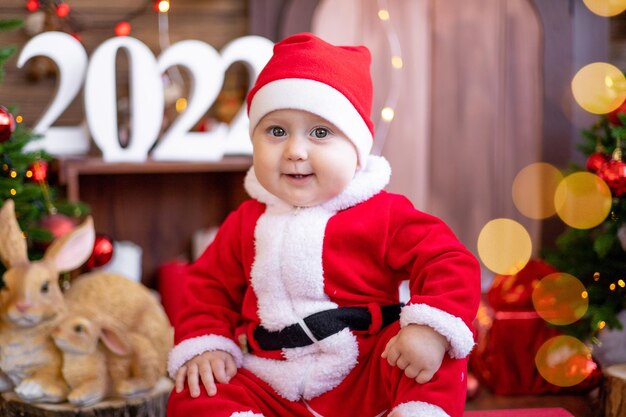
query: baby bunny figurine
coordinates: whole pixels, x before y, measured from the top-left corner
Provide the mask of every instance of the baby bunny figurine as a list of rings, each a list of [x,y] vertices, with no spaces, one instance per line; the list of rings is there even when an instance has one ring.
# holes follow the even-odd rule
[[[0,391],[14,390],[23,400],[34,402],[63,402],[66,398],[68,388],[61,375],[61,354],[49,335],[65,313],[65,304],[58,282],[59,273],[73,270],[85,262],[91,254],[95,238],[92,219],[88,218],[82,225],[70,233],[56,240],[49,246],[41,260],[32,262],[28,259],[26,242],[16,219],[13,200],[6,200],[0,210],[0,259],[7,269],[3,276],[4,288],[0,289]]]
[[[53,332],[54,341],[63,353],[63,375],[70,387],[68,401],[77,406],[91,405],[110,395],[126,397],[131,397],[151,389],[161,377],[165,375],[167,355],[173,344],[173,330],[161,305],[145,286],[113,273],[96,272],[82,275],[74,281],[65,295],[68,312],[64,319]]]
[[[116,326],[106,325],[99,325],[97,322],[81,316],[71,314],[56,327],[52,334],[55,343],[63,352],[63,375],[71,390],[67,400],[73,404],[81,407],[88,406],[116,393],[113,381],[120,382],[129,378],[131,360],[130,356],[132,352],[128,338]]]

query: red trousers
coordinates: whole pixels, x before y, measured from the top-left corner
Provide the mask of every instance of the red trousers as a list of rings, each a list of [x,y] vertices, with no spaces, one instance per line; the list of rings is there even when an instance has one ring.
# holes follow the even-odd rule
[[[172,392],[168,402],[167,417],[228,417],[237,412],[250,412],[269,417],[309,417],[313,416],[334,417],[372,417],[386,415],[400,404],[418,401],[436,405],[451,417],[462,417],[466,395],[466,385],[467,359],[452,359],[446,354],[442,365],[431,381],[425,384],[420,384],[405,376],[402,370],[391,366],[381,356],[387,343],[400,329],[397,322],[373,336],[358,335],[359,347],[358,363],[338,387],[308,401],[290,401],[281,397],[267,384],[245,369],[239,369],[237,375],[227,384],[217,384],[217,395],[209,397],[203,389],[200,397],[191,399],[187,388],[180,393]]]

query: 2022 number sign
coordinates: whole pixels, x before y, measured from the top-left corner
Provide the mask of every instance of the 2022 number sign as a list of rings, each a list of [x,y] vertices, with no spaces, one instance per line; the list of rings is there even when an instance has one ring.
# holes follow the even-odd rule
[[[209,44],[196,40],[186,40],[175,43],[156,57],[144,43],[132,37],[116,37],[103,42],[93,53],[89,59],[82,43],[64,32],[44,32],[30,40],[21,51],[17,64],[20,69],[30,59],[36,56],[45,56],[57,63],[59,76],[57,91],[49,106],[33,128],[34,132],[42,135],[43,139],[29,143],[27,150],[44,149],[54,155],[82,155],[88,151],[90,136],[102,152],[104,160],[110,162],[143,162],[149,157],[155,160],[184,160],[207,161],[220,159],[226,154],[251,154],[251,146],[248,133],[248,118],[243,104],[230,125],[221,125],[209,132],[192,132],[192,128],[214,103],[222,87],[226,70],[235,62],[243,62],[247,67],[251,85],[271,56],[273,44],[270,40],[257,36],[247,36],[233,40],[219,52]],[[160,137],[164,106],[162,74],[175,64],[188,70],[191,87],[186,108]],[[121,49],[128,55],[131,107],[131,134],[127,146],[121,146],[117,129],[116,70],[116,56]],[[55,122],[80,91],[83,86],[85,122],[76,126],[54,126]]]

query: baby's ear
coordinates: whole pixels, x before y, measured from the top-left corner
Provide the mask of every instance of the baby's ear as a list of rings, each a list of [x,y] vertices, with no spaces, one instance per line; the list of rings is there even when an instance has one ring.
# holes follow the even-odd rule
[[[44,259],[55,265],[58,272],[66,272],[71,271],[81,266],[89,257],[93,251],[95,239],[95,231],[92,218],[88,216],[85,221],[71,232],[56,240],[49,246],[44,255]]]
[[[127,340],[123,335],[121,331],[113,327],[108,326],[104,325],[101,330],[101,339],[105,346],[112,352],[120,356],[126,356],[131,353],[131,349],[129,344]]]

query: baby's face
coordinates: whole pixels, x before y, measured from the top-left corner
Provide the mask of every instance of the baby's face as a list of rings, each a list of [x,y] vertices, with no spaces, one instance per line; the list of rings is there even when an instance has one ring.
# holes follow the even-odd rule
[[[280,199],[294,206],[307,207],[321,204],[333,198],[342,192],[354,176],[358,166],[356,149],[350,140],[337,128],[325,119],[305,111],[286,109],[272,112],[263,117],[253,131],[252,140],[254,150],[253,155],[253,163],[256,176],[262,186]]]

